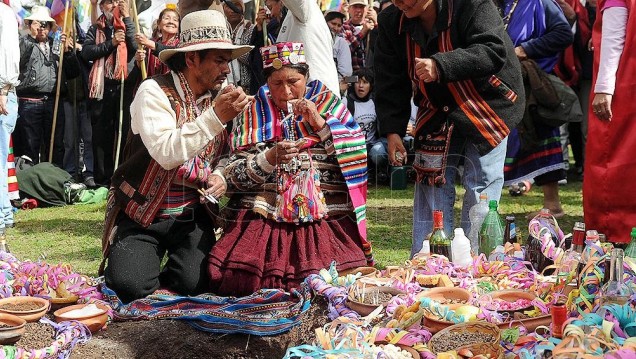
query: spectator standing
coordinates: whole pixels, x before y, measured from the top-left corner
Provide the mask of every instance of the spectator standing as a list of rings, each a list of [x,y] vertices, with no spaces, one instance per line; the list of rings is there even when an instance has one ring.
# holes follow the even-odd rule
[[[377,34],[374,30],[377,25],[377,13],[373,8],[369,8],[368,3],[364,0],[350,0],[348,8],[349,19],[344,23],[342,31],[345,38],[349,44],[351,53],[353,72],[364,67],[372,67],[373,63],[373,48]]]
[[[500,16],[491,0],[432,0],[424,2],[409,0],[395,0],[393,6],[387,8],[380,14],[378,39],[375,50],[376,108],[381,135],[387,136],[389,161],[392,165],[399,166],[407,156],[403,141],[411,113],[412,82],[416,85],[414,100],[418,110],[414,133],[415,147],[413,166],[418,177],[415,190],[412,255],[419,252],[426,236],[432,232],[433,225],[432,210],[443,210],[445,232],[450,233],[454,227],[455,178],[460,160],[464,160],[463,184],[466,190],[462,206],[461,225],[466,233],[471,229],[467,211],[476,203],[480,193],[487,193],[489,199],[499,200],[503,183],[503,169],[508,132],[521,120],[524,108],[524,94],[520,67]]]
[[[135,34],[135,39],[137,43],[145,48],[139,47],[135,55],[136,61],[138,67],[143,58],[145,61],[148,78],[149,77],[160,74],[164,74],[169,72],[168,66],[159,60],[158,55],[162,50],[176,47],[179,42],[179,32],[180,16],[175,7],[167,7],[160,12],[157,22],[157,36],[149,39],[142,33]]]
[[[102,12],[96,23],[89,28],[82,52],[83,58],[88,61],[92,61],[93,65],[89,77],[89,107],[91,115],[93,134],[94,174],[96,183],[104,185],[109,184],[114,168],[116,135],[118,130],[118,124],[120,113],[120,95],[122,83],[121,78],[127,75],[127,64],[135,54],[136,46],[134,42],[135,28],[130,16],[128,0],[100,0],[99,5]],[[125,123],[124,128],[130,127]]]
[[[325,20],[331,32],[333,40],[333,55],[337,70],[341,97],[349,85],[345,81],[345,77],[351,76],[353,71],[351,65],[351,53],[347,42],[341,34],[342,27],[345,19],[345,15],[338,11],[333,10],[325,12]]]
[[[0,1],[0,52],[3,56],[0,56],[0,175],[0,235],[4,234],[6,227],[13,227],[14,223],[12,207],[9,196],[7,159],[9,155],[11,133],[15,127],[18,114],[18,103],[15,89],[19,82],[20,47],[19,46],[18,23],[12,8]]]
[[[15,145],[15,152],[17,156],[26,155],[36,164],[42,160],[48,162],[50,147],[50,140],[52,133],[53,115],[57,85],[57,81],[62,81],[60,89],[60,99],[54,133],[53,163],[60,167],[63,167],[64,147],[64,109],[62,97],[66,95],[66,80],[79,76],[79,65],[75,56],[66,43],[66,35],[62,34],[59,51],[64,55],[62,78],[57,79],[60,56],[53,51],[53,39],[49,37],[49,33],[55,25],[55,20],[50,17],[50,10],[43,6],[33,6],[31,15],[24,19],[30,33],[20,37],[20,84],[16,88],[19,101],[19,119],[16,124]]]
[[[634,152],[636,148],[634,117],[636,110],[633,85],[636,80],[636,0],[600,0],[598,4],[599,14],[593,28],[594,65],[593,98],[589,120],[589,133],[586,151],[585,173],[583,185],[583,202],[586,227],[593,228],[605,234],[609,241],[626,246],[630,241],[630,230],[636,222],[636,213],[634,209],[636,198],[629,185],[629,180],[635,173]]]
[[[223,11],[228,22],[232,37],[232,40],[235,45],[249,45],[251,41],[255,25],[244,17],[245,9],[242,0],[229,0],[234,5],[234,9],[225,2],[223,4]],[[228,82],[245,89],[249,90],[251,86],[251,73],[249,61],[249,52],[232,61],[230,64],[231,73],[228,77]]]

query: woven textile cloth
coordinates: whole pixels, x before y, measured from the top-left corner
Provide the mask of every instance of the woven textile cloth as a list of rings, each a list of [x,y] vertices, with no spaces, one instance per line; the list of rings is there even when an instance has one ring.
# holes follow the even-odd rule
[[[197,329],[214,333],[241,333],[261,336],[274,335],[286,332],[300,323],[300,316],[310,308],[310,290],[304,285],[299,288],[288,293],[281,290],[263,289],[248,296],[242,297],[222,297],[210,294],[204,294],[192,297],[180,296],[165,290],[159,290],[147,297],[123,304],[114,292],[104,285],[101,290],[106,299],[113,308],[115,320],[141,320],[162,319],[183,320]]]

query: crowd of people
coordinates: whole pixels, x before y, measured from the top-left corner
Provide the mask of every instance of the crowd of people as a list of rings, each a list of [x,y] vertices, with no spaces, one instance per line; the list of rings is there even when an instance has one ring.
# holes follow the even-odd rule
[[[559,184],[567,179],[569,142],[575,158],[573,172],[584,176],[584,220],[621,243],[629,240],[633,199],[615,185],[632,171],[630,119],[635,113],[628,89],[634,78],[634,0],[417,0],[345,1],[341,8],[323,12],[316,0],[266,0],[256,9],[254,1],[227,0],[187,12],[172,5],[161,11],[149,36],[136,30],[129,0],[92,0],[92,25],[59,32],[47,6],[33,6],[20,31],[11,7],[0,3],[0,159],[7,159],[12,135],[15,155],[28,157],[33,163],[50,161],[90,187],[110,187],[103,241],[105,282],[126,302],[143,297],[162,287],[190,295],[210,290],[223,295],[245,295],[263,287],[290,289],[336,259],[340,270],[374,263],[364,221],[368,176],[375,181],[388,181],[391,166],[411,165],[416,177],[412,255],[418,252],[433,223],[433,210],[453,213],[456,178],[460,177],[465,190],[460,227],[470,233],[468,211],[483,193],[499,201],[503,187],[528,179],[543,189],[543,205],[558,219],[565,214],[559,198]],[[535,120],[533,105],[539,96],[527,78],[536,73],[555,75],[578,92],[583,117],[559,127]],[[0,229],[14,224],[7,194],[7,176],[0,176]],[[452,215],[445,215],[444,226],[448,234],[455,226]],[[229,203],[221,212],[217,203],[227,194]],[[7,161],[1,161],[0,173],[8,173]]]

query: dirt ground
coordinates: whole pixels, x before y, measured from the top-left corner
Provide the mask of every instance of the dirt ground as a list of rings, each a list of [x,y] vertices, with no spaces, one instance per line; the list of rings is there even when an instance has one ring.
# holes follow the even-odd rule
[[[111,323],[105,330],[96,333],[86,344],[76,347],[71,354],[71,359],[83,359],[142,358],[146,359],[159,358],[211,358],[228,359],[233,358],[265,359],[282,358],[289,347],[312,342],[315,337],[314,329],[327,324],[327,304],[321,296],[313,299],[311,307],[301,318],[301,324],[287,333],[271,337],[261,337],[250,335],[217,335],[196,330],[183,321],[165,320]],[[52,342],[53,330],[50,325],[38,323],[27,323],[26,333],[15,346],[32,349],[49,346]]]

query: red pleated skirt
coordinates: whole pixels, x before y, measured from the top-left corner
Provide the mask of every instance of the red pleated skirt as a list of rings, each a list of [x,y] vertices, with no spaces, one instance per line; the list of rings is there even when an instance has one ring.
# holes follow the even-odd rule
[[[329,266],[335,259],[338,271],[367,265],[355,220],[348,216],[338,216],[311,223],[297,225],[268,220],[248,209],[239,210],[237,217],[229,223],[223,236],[215,245],[210,253],[208,265],[211,283],[211,291],[216,294],[226,296],[243,296],[248,295],[262,288],[271,288],[288,290],[298,287],[307,276]]]

